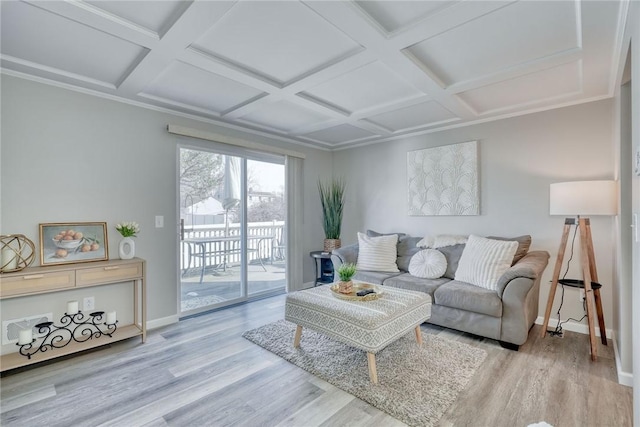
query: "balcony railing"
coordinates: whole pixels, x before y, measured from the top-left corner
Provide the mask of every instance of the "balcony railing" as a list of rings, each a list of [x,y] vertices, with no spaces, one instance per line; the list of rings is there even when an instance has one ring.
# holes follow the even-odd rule
[[[185,226],[184,233],[184,239],[213,239],[203,246],[208,255],[204,257],[205,261],[205,267],[239,265],[241,261],[241,240],[214,240],[218,238],[240,236],[240,224],[234,223],[227,227],[223,224]],[[284,238],[284,221],[272,221],[270,222],[258,222],[248,223],[248,234],[247,249],[248,263],[253,264],[268,261],[272,261],[282,256],[282,251],[276,249],[285,245]],[[202,257],[193,252],[194,248],[189,248],[183,241],[181,255],[181,270],[184,271],[188,268],[202,269]]]

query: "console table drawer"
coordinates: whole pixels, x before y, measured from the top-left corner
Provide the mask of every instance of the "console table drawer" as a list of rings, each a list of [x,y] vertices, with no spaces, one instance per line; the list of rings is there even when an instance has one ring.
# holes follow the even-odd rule
[[[70,288],[74,287],[75,271],[59,271],[61,272],[41,273],[31,274],[14,277],[4,277],[0,279],[0,295],[1,297],[31,293],[45,292],[58,289]]]
[[[117,282],[118,280],[127,281],[142,277],[142,262],[138,263],[132,264],[115,265],[77,270],[76,275],[76,286],[87,286],[102,283]]]

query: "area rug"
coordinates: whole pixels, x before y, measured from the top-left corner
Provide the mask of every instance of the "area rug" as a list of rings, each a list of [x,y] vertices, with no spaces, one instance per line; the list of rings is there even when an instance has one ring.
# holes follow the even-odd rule
[[[376,355],[379,385],[370,384],[366,353],[308,329],[303,330],[301,343],[298,349],[293,348],[293,339],[296,326],[284,320],[276,322],[245,332],[243,337],[366,402],[409,425],[416,426],[434,426],[468,383],[488,354],[484,350],[433,335],[423,333],[423,346],[417,345],[413,331],[387,347]]]

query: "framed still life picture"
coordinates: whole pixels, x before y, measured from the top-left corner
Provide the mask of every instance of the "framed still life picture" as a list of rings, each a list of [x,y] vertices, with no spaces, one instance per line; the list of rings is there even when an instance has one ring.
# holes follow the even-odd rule
[[[106,222],[82,222],[80,223],[44,223],[39,225],[40,251],[40,262],[41,266],[108,260],[108,244]]]

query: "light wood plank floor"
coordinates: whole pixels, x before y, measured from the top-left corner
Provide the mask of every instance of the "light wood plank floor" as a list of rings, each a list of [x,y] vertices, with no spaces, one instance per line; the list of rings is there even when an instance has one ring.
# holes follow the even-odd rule
[[[362,401],[319,379],[242,338],[243,331],[283,318],[285,297],[282,295],[192,318],[151,332],[145,345],[134,339],[46,365],[3,375],[1,386],[1,425],[6,426],[229,426],[399,426],[403,424]],[[534,327],[526,344],[517,352],[502,349],[496,342],[430,325],[422,325],[423,333],[437,334],[486,349],[489,355],[475,376],[441,420],[441,426],[523,426],[544,420],[555,426],[630,426],[632,418],[632,389],[617,384],[612,345],[599,347],[600,357],[597,363],[590,362],[588,336],[567,332],[564,338],[539,338],[539,327]]]

